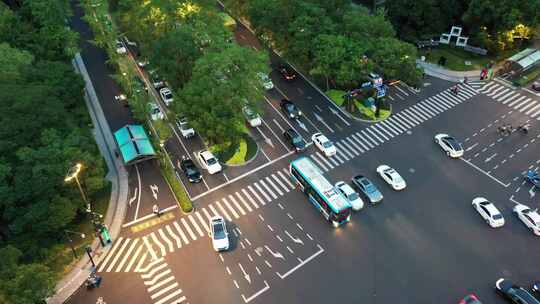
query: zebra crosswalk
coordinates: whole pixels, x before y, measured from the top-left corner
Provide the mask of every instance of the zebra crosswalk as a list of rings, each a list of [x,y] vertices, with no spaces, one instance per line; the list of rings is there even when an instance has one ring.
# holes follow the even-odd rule
[[[150,263],[144,268],[140,269],[141,277],[153,304],[179,304],[186,301],[186,296],[182,295],[183,292],[178,283],[164,259],[160,258]]]
[[[418,91],[416,91],[407,85],[400,82],[390,86],[386,94],[386,98],[394,102],[401,101],[406,101],[406,97],[407,98],[412,95],[418,94]]]
[[[285,195],[295,188],[289,177],[288,168],[281,168],[245,185],[238,190],[228,193],[191,213],[179,219],[168,222],[156,230],[138,238],[118,238],[106,256],[98,266],[99,272],[121,272],[138,271],[146,260],[156,261],[173,252],[191,244],[199,239],[207,237],[210,230],[208,224],[211,218],[216,215],[222,216],[229,221],[233,221],[254,211]],[[355,158],[376,148],[417,126],[466,101],[478,93],[473,89],[465,85],[457,96],[446,91],[428,98],[393,115],[387,119],[355,132],[346,137],[334,142],[337,148],[337,154],[331,157],[326,157],[314,148],[306,153],[324,172],[332,170]]]
[[[484,86],[488,81],[489,80],[480,80],[479,76],[478,78],[469,79],[467,82],[468,85],[477,90],[478,90]]]
[[[506,86],[494,81],[487,84],[477,91],[483,94],[490,97],[495,100],[522,113],[538,120],[540,120],[540,100],[534,98],[534,97],[524,94],[520,91]]]

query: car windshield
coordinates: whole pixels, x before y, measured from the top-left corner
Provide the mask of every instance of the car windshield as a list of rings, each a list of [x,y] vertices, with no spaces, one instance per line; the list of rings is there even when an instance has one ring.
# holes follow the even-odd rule
[[[297,135],[293,135],[292,139],[293,143],[297,144],[302,142],[302,137],[300,135],[296,134]]]
[[[172,95],[169,91],[168,93],[165,93],[165,98],[168,99],[172,99]]]
[[[355,192],[351,193],[350,193],[348,197],[348,198],[350,201],[354,201],[358,199],[358,194]]]
[[[324,148],[330,148],[334,145],[333,144],[332,142],[328,140],[328,141],[323,142],[322,145]]]
[[[216,164],[217,162],[215,158],[209,158],[208,160],[207,158],[207,163],[210,165]]]
[[[253,119],[257,118],[257,114],[252,110],[251,109],[246,107],[245,109],[244,107],[244,112],[247,118],[249,119]]]
[[[498,220],[498,219],[502,219],[504,217],[500,214],[495,214],[494,216],[493,214],[493,219]]]
[[[213,225],[213,233],[214,239],[224,239],[226,236],[223,226],[224,225],[220,222],[214,222]]]
[[[157,108],[153,108],[152,110],[152,114],[159,114],[160,112],[159,108],[155,107]]]
[[[288,109],[287,110],[291,112],[295,110],[295,106],[291,103],[288,103],[284,106]]]
[[[455,139],[451,137],[447,137],[446,139],[448,143],[453,149],[457,151],[457,150],[461,150],[461,146]]]

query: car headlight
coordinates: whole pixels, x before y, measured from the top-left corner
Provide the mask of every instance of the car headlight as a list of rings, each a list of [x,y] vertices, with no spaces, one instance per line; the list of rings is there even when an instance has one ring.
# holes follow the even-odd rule
[[[292,119],[294,116],[294,114],[291,113],[290,116]]]
[[[302,115],[302,112],[300,111],[299,110],[298,115]]]

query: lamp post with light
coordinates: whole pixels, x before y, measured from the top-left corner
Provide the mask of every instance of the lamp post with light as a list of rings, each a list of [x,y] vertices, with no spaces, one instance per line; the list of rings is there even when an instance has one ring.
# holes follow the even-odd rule
[[[81,163],[77,163],[77,164],[70,168],[64,180],[65,182],[69,182],[74,179],[75,180],[78,187],[81,195],[83,199],[87,206],[87,212],[91,212],[90,204],[86,196],[78,178],[78,176],[82,169],[82,165]]]
[[[72,249],[73,254],[76,260],[78,257],[76,251],[73,245],[73,241],[71,237],[69,235],[70,233],[76,235],[80,236],[83,240],[86,236],[84,233],[81,233],[73,231],[68,230],[64,230],[65,235],[67,238],[70,244],[71,249]]]

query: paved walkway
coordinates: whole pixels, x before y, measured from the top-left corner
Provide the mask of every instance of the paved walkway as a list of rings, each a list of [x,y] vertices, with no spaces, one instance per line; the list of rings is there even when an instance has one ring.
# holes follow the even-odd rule
[[[461,82],[466,77],[470,80],[478,80],[480,77],[481,70],[463,71],[456,71],[448,70],[438,65],[420,60],[417,60],[417,64],[423,67],[426,74],[435,77],[450,81],[457,82]]]
[[[84,80],[86,85],[85,90],[85,99],[94,127],[94,135],[101,153],[106,161],[109,171],[106,178],[112,183],[111,196],[107,213],[104,220],[104,224],[109,228],[111,238],[114,242],[119,235],[126,210],[128,193],[128,175],[121,161],[115,157],[112,150],[115,145],[114,139],[99,103],[95,91],[80,54],[77,54],[73,62],[76,71],[80,73]],[[92,270],[91,262],[86,254],[78,262],[71,272],[58,282],[53,296],[47,300],[47,304],[61,304],[68,300],[84,283]],[[94,262],[98,264],[112,246],[108,246],[102,248],[97,238],[91,245]]]

